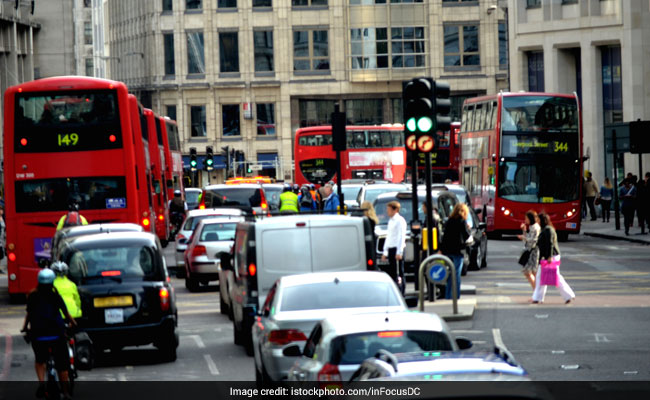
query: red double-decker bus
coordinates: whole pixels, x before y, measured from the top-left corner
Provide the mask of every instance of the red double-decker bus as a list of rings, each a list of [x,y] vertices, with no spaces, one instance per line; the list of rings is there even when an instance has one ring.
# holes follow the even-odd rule
[[[181,150],[178,130],[176,122],[168,117],[161,118],[163,133],[163,140],[165,151],[165,177],[168,194],[168,198],[172,199],[174,190],[180,190],[183,194],[183,184],[182,180],[183,174],[183,167]]]
[[[460,180],[473,197],[474,207],[482,208],[488,232],[498,235],[505,233],[518,233],[526,211],[531,209],[539,212],[544,211],[549,214],[561,240],[566,240],[569,233],[580,233],[581,181],[582,161],[582,121],[579,101],[576,94],[524,93],[526,92],[493,95],[469,99],[464,102],[460,138]]]
[[[168,203],[168,196],[165,177],[166,161],[163,135],[160,118],[152,110],[145,108],[144,113],[147,122],[149,141],[149,152],[152,177],[152,183],[154,192],[153,196],[155,219],[155,233],[165,247],[170,235],[169,226]]]
[[[403,182],[405,173],[406,159],[402,125],[388,126],[346,126],[347,150],[341,153],[341,170],[342,179],[374,179],[387,180],[393,182]],[[297,129],[294,148],[295,178],[297,184],[313,183],[320,185],[332,180],[338,181],[334,176],[336,172],[336,154],[332,149],[332,135],[331,126],[317,126]]]
[[[144,166],[136,162],[134,142],[127,87],[121,82],[92,78],[71,76],[42,79],[11,87],[5,92],[4,115],[4,156],[5,210],[8,258],[8,280],[9,294],[13,296],[26,293],[35,287],[39,260],[49,258],[51,242],[58,221],[68,210],[71,203],[76,203],[89,222],[140,222],[147,209],[138,196],[138,174],[142,174]]]
[[[460,151],[459,142],[460,122],[452,122],[450,131],[438,133],[438,139],[437,148],[433,151],[429,153],[418,153],[418,175],[419,179],[424,179],[426,160],[425,158],[427,154],[431,157],[432,183],[443,183],[449,180],[456,183],[459,179],[458,171],[459,165]],[[411,162],[409,153],[407,153],[407,169],[410,171]]]

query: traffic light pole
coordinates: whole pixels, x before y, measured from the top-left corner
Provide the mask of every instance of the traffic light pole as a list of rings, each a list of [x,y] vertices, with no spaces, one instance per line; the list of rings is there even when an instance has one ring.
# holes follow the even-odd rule
[[[418,205],[419,201],[417,194],[418,192],[417,188],[418,182],[417,176],[418,176],[417,170],[418,164],[418,150],[411,150],[411,168],[412,172],[411,176],[412,182],[412,221],[419,221]],[[417,234],[422,232],[422,226],[417,227],[420,231],[418,232],[411,223],[414,252],[414,264],[416,268],[415,287],[417,292],[421,286],[418,281],[421,277],[417,273],[418,266],[420,265],[420,251],[419,240],[416,239]]]

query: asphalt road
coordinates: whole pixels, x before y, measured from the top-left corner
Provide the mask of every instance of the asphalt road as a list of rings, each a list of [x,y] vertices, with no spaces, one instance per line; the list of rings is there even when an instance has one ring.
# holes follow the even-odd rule
[[[473,320],[449,323],[454,334],[472,339],[476,350],[490,350],[496,342],[506,346],[535,380],[650,380],[650,345],[647,340],[650,329],[650,246],[581,236],[560,244],[563,257],[561,271],[578,296],[573,304],[565,305],[557,290],[550,288],[544,304],[532,305],[527,302],[531,290],[516,264],[522,245],[513,238],[489,242],[488,269],[470,272],[462,282],[476,285],[478,305]],[[245,355],[243,348],[233,344],[232,324],[225,315],[219,313],[218,286],[210,286],[198,293],[189,293],[181,280],[173,278],[179,312],[180,345],[177,362],[161,362],[154,347],[128,348],[116,354],[106,352],[99,357],[93,371],[82,371],[79,379],[96,381],[157,380],[193,381],[208,380],[240,381],[254,379],[253,360]],[[0,274],[0,380],[34,380],[32,350],[19,335],[25,305],[8,305],[6,293],[6,274]],[[166,250],[168,265],[173,265],[173,243]]]

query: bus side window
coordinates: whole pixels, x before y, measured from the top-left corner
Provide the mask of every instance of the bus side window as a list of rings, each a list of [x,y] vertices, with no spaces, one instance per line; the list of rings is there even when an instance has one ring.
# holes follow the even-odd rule
[[[492,130],[496,129],[496,125],[498,114],[498,105],[497,101],[493,101],[492,104],[492,114],[491,125],[490,129]]]

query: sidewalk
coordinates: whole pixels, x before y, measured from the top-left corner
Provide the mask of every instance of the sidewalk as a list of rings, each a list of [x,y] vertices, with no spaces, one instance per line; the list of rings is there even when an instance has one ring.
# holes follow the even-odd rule
[[[645,235],[640,234],[641,230],[638,226],[638,219],[634,218],[634,225],[630,230],[630,235],[625,235],[622,215],[620,221],[620,230],[615,230],[615,222],[613,212],[609,223],[603,223],[601,218],[595,221],[583,220],[581,230],[582,234],[589,236],[597,237],[615,240],[623,240],[637,243],[650,245],[650,236],[647,229]]]
[[[457,313],[453,314],[453,300],[438,299],[433,302],[425,300],[424,307],[424,312],[429,313],[434,313],[440,316],[444,321],[459,321],[472,319],[477,305],[476,292],[476,287],[472,285],[461,284],[461,297],[457,302]],[[414,292],[406,293],[406,295],[417,295],[415,291]]]

